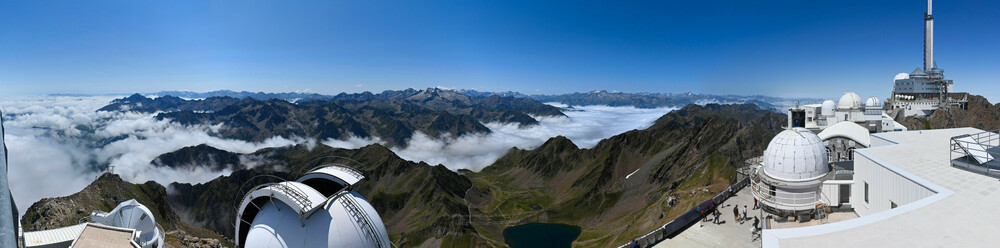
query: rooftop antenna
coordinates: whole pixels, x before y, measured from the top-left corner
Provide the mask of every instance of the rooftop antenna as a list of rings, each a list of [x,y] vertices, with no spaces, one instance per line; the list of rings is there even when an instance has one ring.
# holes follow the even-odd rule
[[[927,10],[924,16],[925,23],[924,42],[924,71],[928,71],[937,68],[934,64],[933,55],[933,28],[932,5],[932,0],[927,0]]]

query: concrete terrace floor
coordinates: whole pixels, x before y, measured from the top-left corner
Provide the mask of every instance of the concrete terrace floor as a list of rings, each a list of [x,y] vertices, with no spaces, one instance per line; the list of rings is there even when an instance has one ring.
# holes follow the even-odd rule
[[[763,223],[762,212],[760,209],[752,210],[754,201],[752,194],[748,187],[739,191],[736,196],[732,197],[724,202],[719,210],[722,214],[719,219],[722,224],[714,224],[710,221],[704,221],[694,224],[671,239],[666,239],[652,247],[658,248],[669,247],[693,247],[697,248],[704,247],[731,247],[735,248],[744,247],[748,248],[753,247],[761,247],[761,242],[759,237],[751,237],[751,228],[753,223],[752,216],[757,216]],[[747,206],[747,213],[751,218],[742,224],[734,221],[732,209],[736,205],[740,206],[740,212],[742,212],[743,206]]]

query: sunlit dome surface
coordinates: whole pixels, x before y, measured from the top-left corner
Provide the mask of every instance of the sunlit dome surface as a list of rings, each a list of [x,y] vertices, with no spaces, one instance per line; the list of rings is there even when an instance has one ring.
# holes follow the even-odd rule
[[[851,109],[861,109],[861,99],[856,93],[852,92],[846,92],[840,99],[838,105],[838,109],[844,110]]]
[[[877,97],[873,96],[872,96],[868,98],[867,99],[865,103],[865,107],[882,107],[881,102]]]
[[[817,135],[806,129],[802,128],[795,128],[783,131],[774,137],[770,142],[764,154],[764,172],[775,179],[796,180],[812,179],[826,175],[829,171],[826,150],[821,139]]]
[[[822,104],[821,110],[823,115],[829,116],[834,114],[834,110],[836,109],[836,104],[834,101],[830,100],[825,100]]]

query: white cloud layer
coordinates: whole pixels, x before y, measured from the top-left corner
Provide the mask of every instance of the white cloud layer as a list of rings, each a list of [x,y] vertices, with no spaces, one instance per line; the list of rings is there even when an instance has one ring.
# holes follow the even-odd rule
[[[516,124],[492,123],[484,124],[494,132],[487,134],[476,134],[457,137],[431,137],[419,132],[415,133],[404,148],[396,147],[391,149],[402,158],[413,161],[422,161],[433,165],[442,164],[452,170],[467,169],[478,171],[491,164],[504,155],[511,148],[534,149],[550,138],[561,135],[568,138],[581,148],[591,148],[601,140],[630,130],[648,128],[656,119],[676,108],[664,108],[646,109],[631,107],[588,106],[577,106],[564,111],[567,117],[535,117],[541,124],[523,128]],[[334,147],[355,148],[380,141],[360,139],[353,137],[347,141],[329,140],[323,143]],[[548,104],[562,108],[569,107],[555,103]]]
[[[313,139],[290,139],[275,137],[258,143],[217,138],[210,135],[220,129],[223,125],[205,126],[201,125],[185,126],[167,121],[156,121],[155,114],[104,112],[95,112],[116,97],[23,97],[3,99],[0,104],[4,114],[5,140],[8,150],[9,178],[16,203],[24,210],[40,198],[63,196],[77,192],[94,180],[103,170],[104,166],[114,166],[114,172],[130,182],[140,183],[151,180],[167,185],[172,182],[200,183],[231,173],[230,169],[219,171],[207,171],[205,167],[180,169],[158,168],[151,165],[150,161],[164,153],[175,151],[183,147],[205,144],[224,150],[241,153],[250,153],[262,148],[302,144],[313,147],[317,144]]]

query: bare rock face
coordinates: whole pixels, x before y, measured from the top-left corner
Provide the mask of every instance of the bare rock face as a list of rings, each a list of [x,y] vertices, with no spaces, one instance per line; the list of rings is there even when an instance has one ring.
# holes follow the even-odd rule
[[[169,236],[177,237],[178,241],[176,242],[167,242],[176,247],[201,248],[223,248],[225,247],[221,241],[217,239],[207,238],[202,238],[193,236],[182,230],[175,230],[165,233]]]
[[[49,199],[44,199],[41,203],[38,211],[39,215],[34,215],[35,218],[22,227],[27,231],[43,230],[62,227],[77,224],[87,219],[80,217],[90,213],[79,206],[73,200],[65,201],[57,201]]]

